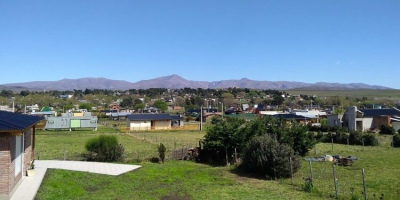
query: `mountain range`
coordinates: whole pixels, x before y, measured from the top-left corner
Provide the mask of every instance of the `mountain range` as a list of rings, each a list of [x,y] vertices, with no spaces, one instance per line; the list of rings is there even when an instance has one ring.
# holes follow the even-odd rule
[[[362,89],[377,90],[393,89],[384,86],[370,85],[362,83],[351,83],[347,84],[341,83],[328,83],[324,82],[310,83],[287,81],[264,81],[252,80],[245,78],[238,80],[226,80],[207,82],[209,81],[197,81],[187,80],[175,74],[147,80],[142,80],[134,83],[121,80],[114,80],[103,78],[90,78],[68,79],[64,79],[56,81],[38,81],[19,83],[12,83],[0,85],[0,89],[23,90],[57,90],[62,91],[78,89],[99,89],[120,90],[137,89],[160,88],[169,88],[173,89],[184,88],[209,88],[213,89],[235,87],[243,88],[260,89],[289,90],[358,90]]]

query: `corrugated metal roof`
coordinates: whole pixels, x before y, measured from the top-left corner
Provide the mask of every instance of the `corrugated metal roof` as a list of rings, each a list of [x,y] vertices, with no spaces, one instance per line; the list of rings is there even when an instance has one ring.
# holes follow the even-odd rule
[[[130,114],[132,115],[127,115],[127,117],[130,121],[149,120],[172,120],[172,117],[168,114]]]
[[[182,120],[182,117],[178,115],[171,115],[172,119],[175,120]]]
[[[359,109],[359,111],[363,112],[363,117],[371,117],[384,115],[389,116],[400,116],[400,111],[399,111],[395,109]]]
[[[5,111],[0,111],[0,132],[16,131],[21,130],[21,131],[35,124],[43,119],[43,117],[40,117],[22,114],[18,113],[14,113]]]
[[[271,116],[274,116],[272,117],[287,119],[301,119],[305,120],[304,119],[308,120],[311,119],[311,118],[300,115],[290,114],[276,114]]]

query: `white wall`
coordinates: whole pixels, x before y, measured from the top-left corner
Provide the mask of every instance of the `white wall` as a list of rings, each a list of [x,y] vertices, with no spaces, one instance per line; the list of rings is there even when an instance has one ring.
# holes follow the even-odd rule
[[[363,127],[363,131],[366,131],[372,128],[373,126],[373,118],[362,118]]]
[[[147,130],[151,129],[151,121],[131,121],[129,126],[130,128],[130,130]]]
[[[397,132],[400,128],[400,122],[392,122],[392,126],[396,131]]]
[[[327,120],[328,126],[333,127],[342,127],[342,119],[343,115],[339,115],[335,114],[336,115],[329,115],[327,116]]]

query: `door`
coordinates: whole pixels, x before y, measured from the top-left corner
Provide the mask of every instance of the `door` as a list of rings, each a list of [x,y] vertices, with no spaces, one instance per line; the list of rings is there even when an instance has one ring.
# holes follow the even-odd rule
[[[22,168],[22,135],[18,135],[20,136],[16,136],[16,141],[15,158],[15,176],[16,176],[21,172]]]

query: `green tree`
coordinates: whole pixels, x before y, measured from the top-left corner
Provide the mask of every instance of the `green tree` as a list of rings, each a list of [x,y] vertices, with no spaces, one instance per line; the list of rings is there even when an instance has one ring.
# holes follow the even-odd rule
[[[206,134],[203,140],[203,145],[204,149],[212,154],[219,154],[212,156],[217,156],[217,160],[222,161],[229,162],[229,155],[233,153],[235,148],[237,148],[237,152],[239,152],[245,142],[246,139],[243,139],[242,133],[239,128],[245,123],[245,119],[234,118],[230,118],[224,119],[216,117],[211,120],[212,126],[208,129]]]
[[[31,93],[27,90],[22,90],[20,93],[21,96],[25,96],[24,97],[29,95]]]
[[[138,104],[137,103],[134,107],[134,108],[136,111],[141,110],[145,108],[145,105],[142,103]]]
[[[92,109],[92,105],[89,103],[82,103],[80,104],[79,105],[80,110],[81,109],[85,109],[89,111]]]
[[[139,104],[143,104],[143,103],[140,99],[136,98],[135,100],[134,98],[133,104],[135,105]]]
[[[161,100],[156,100],[153,105],[155,107],[163,112],[164,111],[168,109],[168,107],[167,103]]]
[[[132,107],[133,105],[133,103],[132,98],[124,98],[120,104],[121,107]]]
[[[166,149],[165,147],[161,142],[158,146],[158,151],[160,159],[162,162],[163,164],[165,160],[165,155]]]

